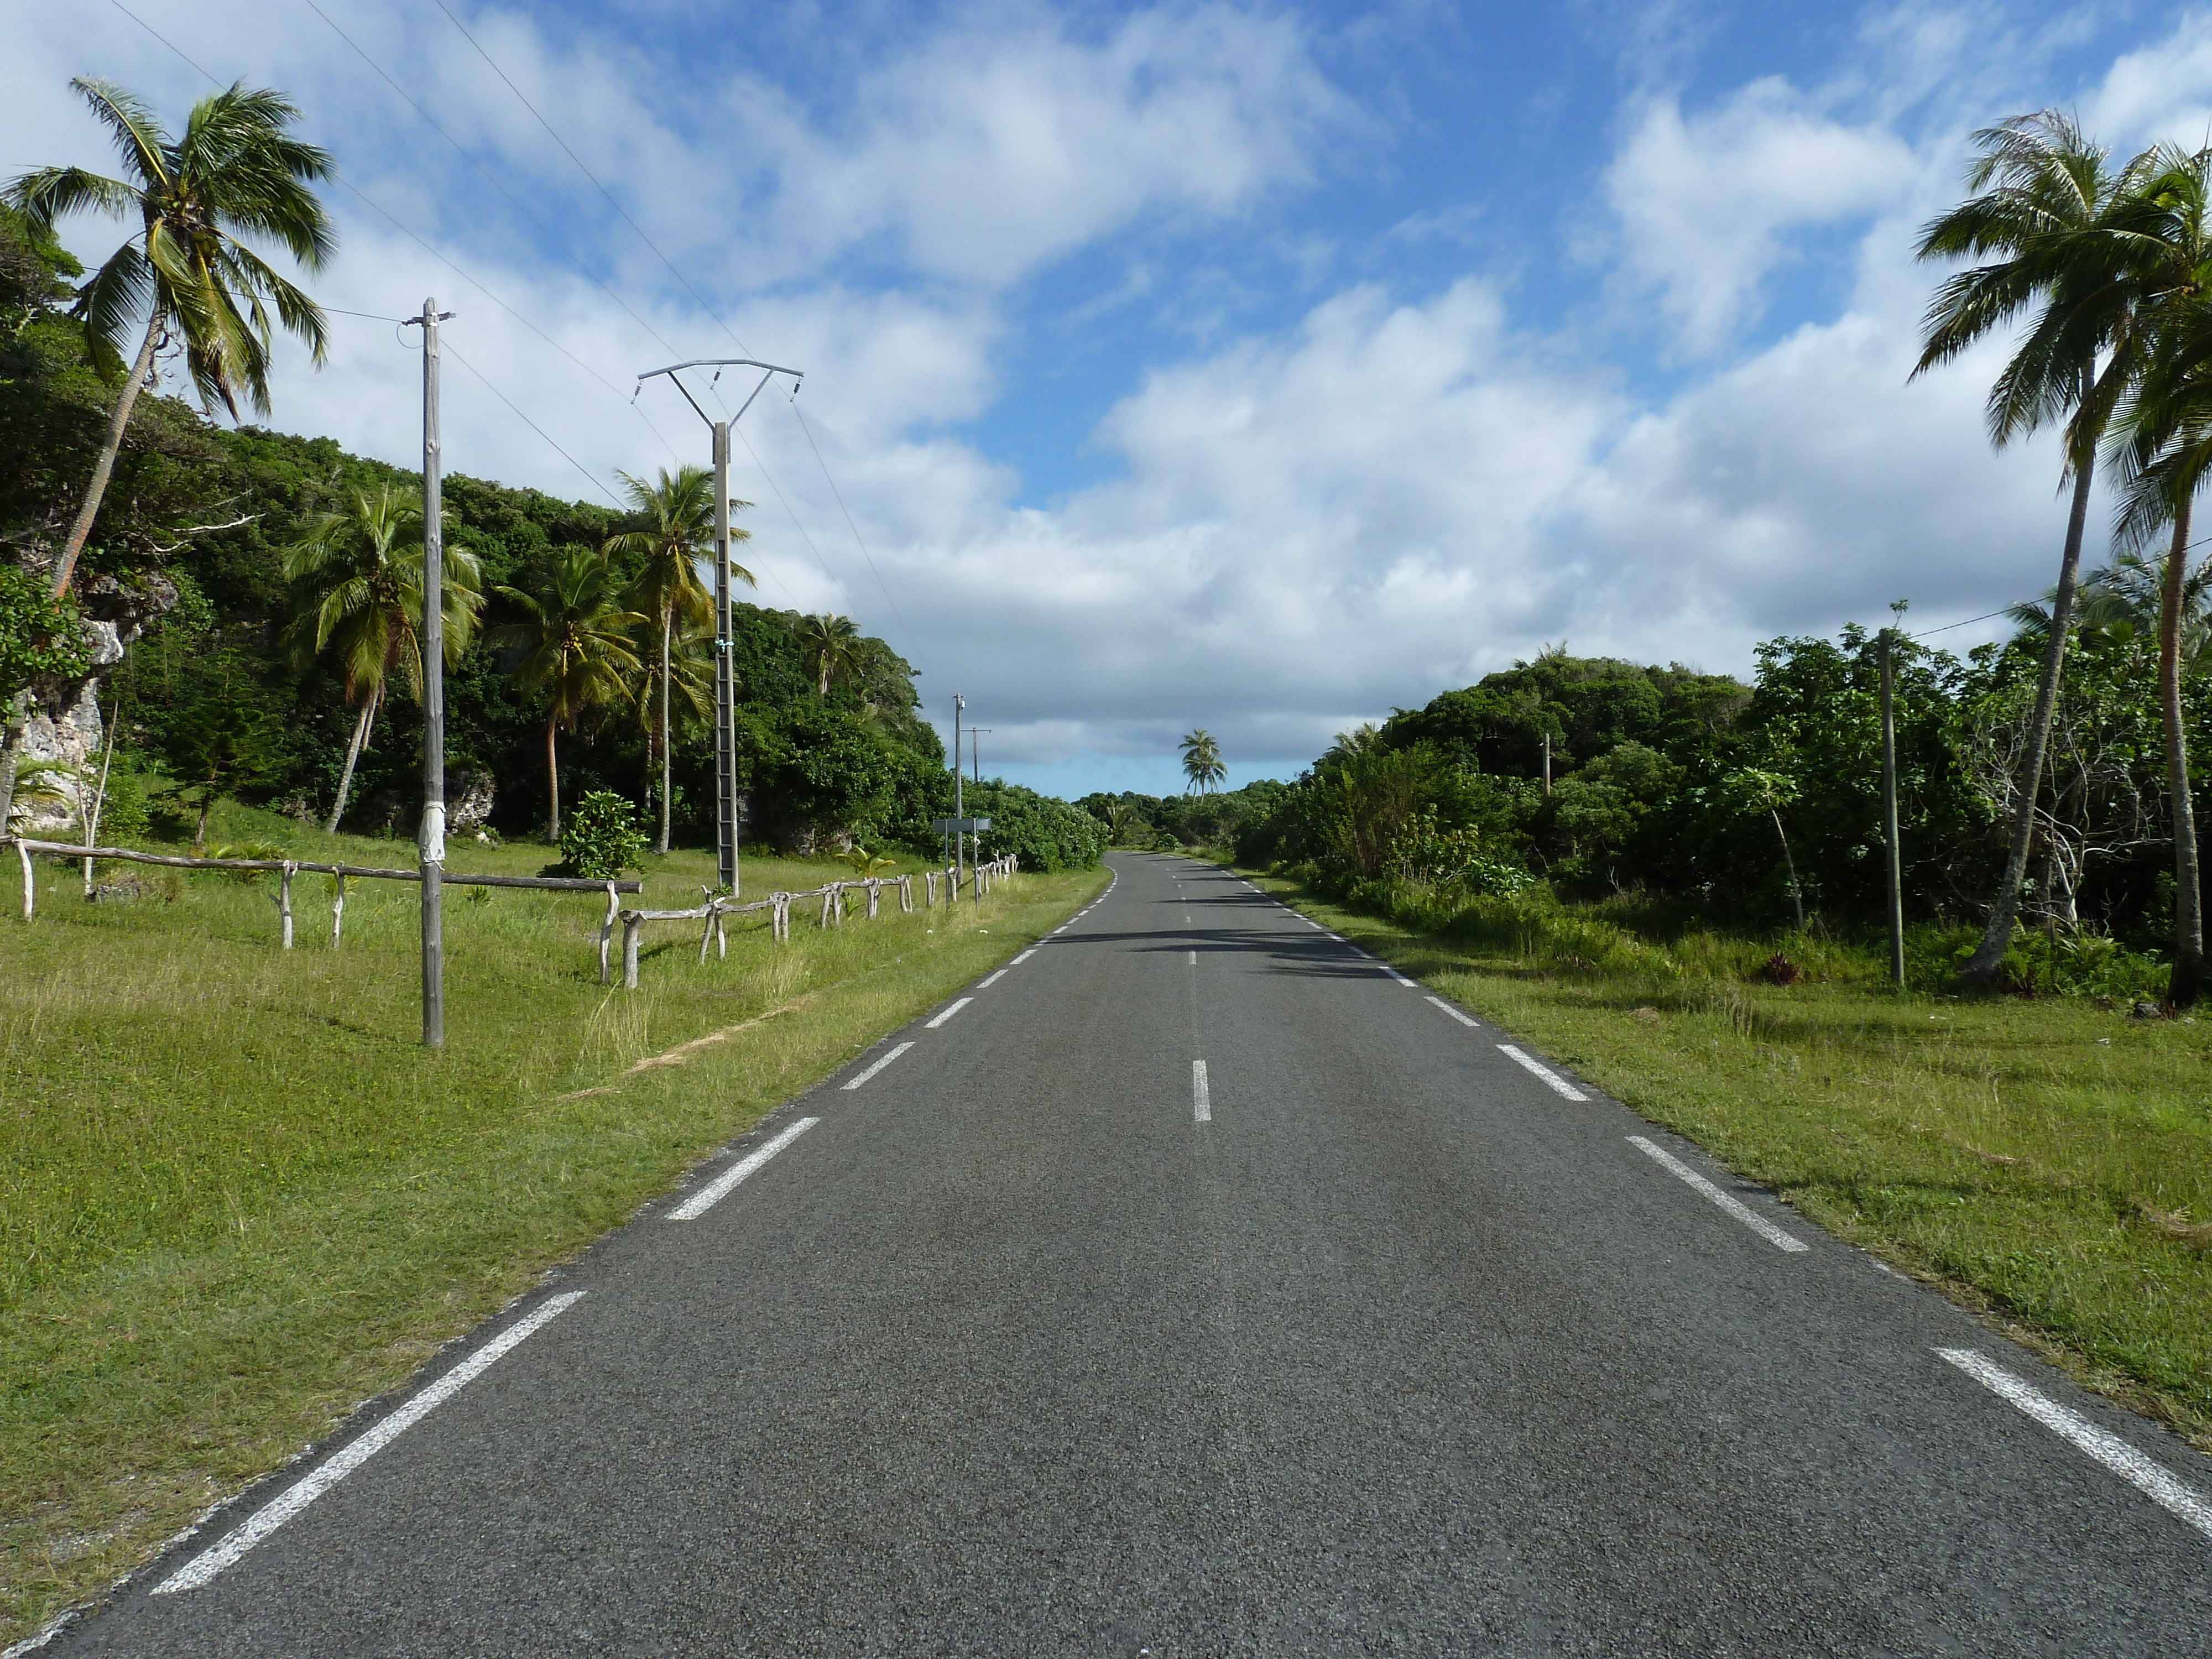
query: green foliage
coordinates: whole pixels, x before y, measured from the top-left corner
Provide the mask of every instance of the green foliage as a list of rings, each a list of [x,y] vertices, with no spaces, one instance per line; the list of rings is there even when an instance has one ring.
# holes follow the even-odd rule
[[[641,861],[648,842],[636,822],[635,808],[628,799],[610,791],[586,792],[576,804],[563,825],[560,843],[563,866],[576,877],[594,880],[617,880],[625,870],[643,870]]]
[[[0,565],[0,705],[11,704],[19,692],[40,682],[64,681],[82,676],[89,666],[90,654],[84,629],[72,599],[53,598],[47,583],[19,566]]]

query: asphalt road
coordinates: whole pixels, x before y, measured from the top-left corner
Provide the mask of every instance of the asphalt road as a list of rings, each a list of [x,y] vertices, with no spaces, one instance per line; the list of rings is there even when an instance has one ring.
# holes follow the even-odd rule
[[[1109,896],[958,1006],[885,1040],[298,1465],[260,1486],[51,1644],[51,1655],[2201,1655],[2212,1650],[2212,1466],[2173,1437],[2070,1387],[2034,1359],[1570,1078],[1574,1100],[1498,1046],[1509,1042],[1218,870],[1166,856],[1121,854]],[[2072,1413],[2039,1421],[1964,1366]]]

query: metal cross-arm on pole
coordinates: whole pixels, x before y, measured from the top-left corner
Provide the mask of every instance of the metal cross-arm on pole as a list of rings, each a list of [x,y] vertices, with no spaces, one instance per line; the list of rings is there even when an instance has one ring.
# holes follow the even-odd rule
[[[729,430],[776,374],[791,375],[796,387],[804,372],[746,358],[691,360],[640,374],[639,386],[647,379],[666,376],[713,432],[715,497],[715,690],[716,813],[719,882],[734,896],[739,891],[738,848],[740,836],[735,758],[734,678],[729,511]],[[733,365],[762,368],[761,380],[735,416],[724,422],[709,417],[679,378],[681,371],[706,366],[719,370]]]

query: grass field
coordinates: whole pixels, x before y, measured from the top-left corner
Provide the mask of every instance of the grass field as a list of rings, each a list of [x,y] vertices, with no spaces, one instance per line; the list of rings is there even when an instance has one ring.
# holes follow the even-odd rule
[[[1874,954],[1815,939],[1761,939],[1698,932],[1603,950],[1579,938],[1619,935],[1566,914],[1559,926],[1491,943],[1431,938],[1323,902],[1295,884],[1255,874],[1260,884],[1556,1057],[1650,1120],[1686,1134],[1832,1231],[1984,1311],[2087,1383],[2171,1425],[2212,1452],[2212,1024],[2136,1020],[2082,999],[1901,997],[1887,988]],[[1786,988],[1749,977],[1780,942],[1808,978]]]
[[[495,891],[483,903],[447,890],[447,1048],[435,1054],[419,1047],[417,890],[403,883],[349,883],[343,946],[331,949],[325,878],[296,878],[297,949],[279,950],[273,882],[194,872],[128,902],[84,903],[75,866],[40,860],[38,917],[22,923],[15,856],[0,869],[0,1644],[106,1585],[212,1502],[276,1465],[671,1183],[684,1169],[875,1039],[1060,921],[1104,884],[1104,872],[1013,878],[978,906],[899,912],[817,932],[805,909],[781,948],[758,925],[731,934],[729,960],[698,964],[696,931],[676,923],[649,931],[636,993],[597,986],[598,896]],[[410,844],[322,834],[234,807],[218,817],[210,841],[279,840],[291,856],[404,868]],[[644,904],[696,904],[712,854],[680,852],[651,870]],[[836,863],[746,860],[745,894],[811,887],[851,872]],[[452,869],[533,874],[552,856],[544,847],[455,847]],[[639,1063],[739,1024],[669,1064]]]

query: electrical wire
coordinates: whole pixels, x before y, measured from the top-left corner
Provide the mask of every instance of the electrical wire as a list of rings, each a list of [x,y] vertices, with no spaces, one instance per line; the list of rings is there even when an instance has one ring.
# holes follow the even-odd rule
[[[714,321],[740,349],[750,355],[750,348],[730,329],[729,325],[593,173],[443,0],[436,0],[441,11],[477,53],[649,250],[655,255],[705,313]]]
[[[441,352],[451,356],[472,374],[519,418],[588,480],[620,510],[623,505],[594,475],[547,434],[459,351],[441,339]]]
[[[193,60],[143,18],[122,3],[122,0],[111,0],[116,8],[206,79],[220,87],[223,84],[210,72]]]
[[[2008,605],[1978,617],[1905,635],[1908,639],[1917,640],[2008,614],[2014,607]]]
[[[453,10],[445,0],[435,1],[450,22],[645,246],[669,271],[702,312],[741,350],[750,356],[750,348],[628,211]],[[911,641],[912,632],[873,559],[803,415],[791,404],[860,550],[902,633]],[[757,465],[827,574],[836,579],[764,466],[748,442],[747,447]],[[716,388],[710,388],[726,416],[729,410]]]
[[[803,412],[799,410],[795,398],[786,404],[797,419],[817,459],[824,477],[875,579],[903,634],[911,641],[912,631],[884,581],[830,471]]]
[[[477,172],[539,231],[549,245],[559,250],[586,280],[597,287],[645,333],[672,355],[676,349],[576,256],[572,246],[535,215],[349,35],[313,0],[301,0],[313,11]]]

